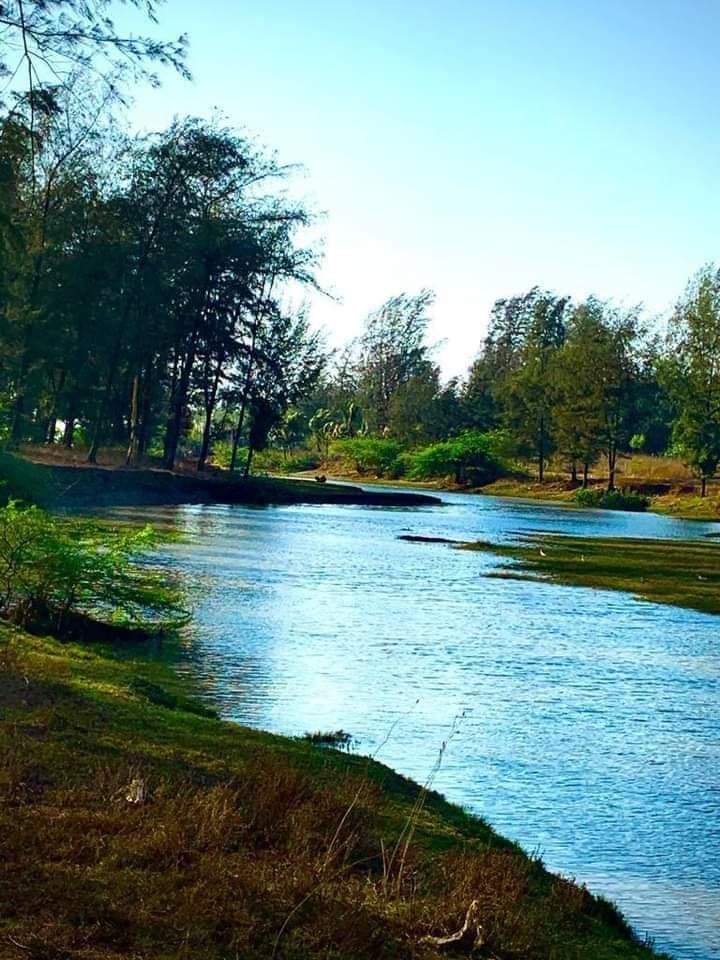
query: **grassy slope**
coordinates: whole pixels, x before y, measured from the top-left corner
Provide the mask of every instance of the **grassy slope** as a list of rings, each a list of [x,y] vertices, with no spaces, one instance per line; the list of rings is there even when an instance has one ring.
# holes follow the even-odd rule
[[[131,469],[85,466],[74,464],[36,462],[6,453],[0,453],[0,493],[33,501],[51,509],[81,509],[120,505],[225,502],[259,505],[308,503],[333,503],[395,506],[440,503],[437,498],[406,492],[364,491],[359,487],[297,479],[254,477],[245,480],[224,472],[204,474],[172,472],[155,469]]]
[[[141,958],[227,959],[279,957],[330,958],[440,957],[422,936],[457,931],[472,900],[478,901],[488,943],[479,956],[616,960],[648,960],[655,954],[634,942],[614,910],[578,887],[554,877],[483,823],[431,794],[424,798],[421,789],[379,764],[298,741],[241,728],[198,713],[169,667],[117,658],[101,650],[64,646],[0,626],[0,957],[36,960],[85,960]],[[146,783],[149,801],[135,806],[125,799],[133,779]],[[399,836],[410,842],[391,859]]]
[[[529,578],[546,576],[560,583],[630,592],[643,599],[720,614],[720,544],[684,541],[581,537],[552,534],[533,534],[520,538],[516,544],[492,544],[483,542],[463,545],[461,549],[488,551],[512,561],[496,575]]]

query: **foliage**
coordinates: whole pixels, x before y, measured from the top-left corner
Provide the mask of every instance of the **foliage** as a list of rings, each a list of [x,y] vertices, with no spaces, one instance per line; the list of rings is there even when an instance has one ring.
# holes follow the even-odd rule
[[[720,348],[720,270],[708,265],[693,278],[675,311],[669,336],[667,356],[661,366],[661,375],[673,401],[676,413],[673,429],[673,448],[701,479],[703,497],[706,491],[707,480],[714,475],[720,462],[720,364],[717,359]]]
[[[12,255],[4,261],[13,282],[0,283],[0,398],[9,398],[8,427],[11,443],[57,441],[61,423],[63,444],[73,446],[82,430],[90,436],[89,460],[94,463],[103,444],[126,443],[128,463],[135,462],[160,441],[165,467],[172,468],[196,419],[202,420],[198,467],[204,468],[213,442],[226,437],[236,446],[250,431],[262,446],[265,429],[280,423],[289,406],[311,389],[324,360],[319,337],[309,329],[305,314],[284,306],[288,287],[312,284],[316,253],[297,244],[297,233],[311,222],[309,212],[283,195],[287,168],[217,120],[177,119],[166,132],[133,138],[103,126],[91,102],[85,110],[77,91],[61,92],[57,111],[46,117],[41,135],[29,141],[32,113],[24,107],[0,122],[0,173],[6,171],[8,208],[0,223],[0,242]]]
[[[28,88],[25,92],[40,102],[41,96],[53,88],[42,80],[47,77],[56,85],[79,67],[90,68],[96,63],[112,76],[130,66],[147,74],[147,67],[153,63],[174,68],[189,78],[185,62],[187,39],[183,36],[173,42],[160,41],[151,37],[119,34],[108,14],[112,0],[8,0],[0,10],[0,23],[3,29],[3,45],[0,57],[0,71],[5,77],[20,69],[8,56],[21,51],[22,78],[27,77]],[[151,22],[155,22],[157,3],[153,0],[130,0],[131,4],[147,15]]]
[[[637,493],[620,491],[616,489],[612,490],[601,490],[594,488],[585,488],[577,490],[574,498],[576,503],[581,506],[586,507],[635,512],[645,512],[650,504],[649,498]]]
[[[543,480],[546,461],[552,449],[553,375],[553,359],[565,340],[568,299],[535,288],[522,298],[517,298],[514,307],[520,315],[512,320],[513,328],[517,327],[523,332],[515,350],[515,355],[508,358],[509,368],[495,386],[503,411],[503,420],[537,460],[539,480]],[[510,307],[509,303],[502,317],[506,320]],[[490,336],[498,336],[494,330]]]
[[[69,618],[79,613],[100,621],[155,629],[166,628],[184,618],[181,591],[165,572],[136,561],[157,542],[152,529],[113,531],[95,521],[54,517],[36,506],[26,506],[11,500],[0,512],[0,615],[23,624],[48,621],[59,635],[63,633]]]
[[[420,381],[434,373],[425,339],[429,321],[428,312],[434,302],[434,293],[428,289],[413,296],[402,294],[391,298],[367,318],[364,331],[359,340],[359,354],[355,373],[360,404],[366,414],[369,431],[381,433],[388,427],[391,417],[391,407],[400,390],[406,389],[412,380]]]
[[[353,439],[340,440],[333,443],[330,449],[332,455],[351,461],[359,474],[368,474],[380,477],[396,477],[402,475],[403,470],[401,456],[403,449],[400,443],[391,439],[372,437],[357,437]]]
[[[507,433],[496,434],[467,431],[454,438],[416,450],[411,456],[410,475],[417,479],[427,479],[450,476],[459,484],[469,483],[475,486],[490,482],[500,476],[503,471],[503,466],[499,454],[499,449],[507,449],[508,443]]]
[[[253,462],[253,473],[275,473],[280,474],[295,473],[317,469],[322,462],[318,454],[312,451],[300,449],[296,450],[279,450],[275,448],[269,448],[255,455]]]

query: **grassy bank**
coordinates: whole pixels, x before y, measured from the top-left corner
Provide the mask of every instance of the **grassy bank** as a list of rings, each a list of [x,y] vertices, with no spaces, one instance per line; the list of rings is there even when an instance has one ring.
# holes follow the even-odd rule
[[[479,931],[479,957],[647,959],[656,954],[635,942],[616,911],[581,888],[553,876],[481,822],[380,765],[352,755],[220,722],[195,705],[169,667],[119,658],[99,649],[64,646],[0,626],[0,953],[1,957],[86,960],[141,958],[327,958],[438,957],[447,953],[435,940],[460,931],[470,910],[471,930],[460,944],[466,954]]]
[[[173,472],[152,468],[130,469],[115,467],[94,467],[76,464],[42,463],[0,452],[0,494],[29,499],[50,509],[84,510],[107,506],[158,505],[193,503],[240,503],[258,505],[314,503],[383,506],[408,506],[439,503],[438,498],[407,492],[366,491],[357,486],[317,482],[313,479],[293,479],[276,477],[251,477],[245,480],[221,470],[208,474]]]
[[[460,549],[490,552],[509,561],[501,570],[490,575],[528,579],[547,578],[563,584],[617,590],[631,593],[640,599],[689,608],[711,613],[720,613],[720,545],[713,543],[622,538],[573,537],[555,534],[530,534],[519,539],[517,543],[500,545],[482,542],[461,545]]]

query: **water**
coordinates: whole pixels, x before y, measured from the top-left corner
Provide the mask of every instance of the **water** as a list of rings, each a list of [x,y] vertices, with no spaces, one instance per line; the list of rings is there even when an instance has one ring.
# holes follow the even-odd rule
[[[287,734],[342,728],[356,736],[359,751],[370,752],[398,722],[378,758],[419,781],[425,780],[456,717],[466,714],[445,755],[435,788],[484,817],[528,850],[540,850],[545,863],[617,901],[635,927],[680,960],[718,960],[720,953],[720,621],[710,615],[637,601],[625,594],[483,577],[501,561],[486,555],[397,540],[401,533],[468,539],[505,540],[517,531],[542,530],[579,534],[699,538],[713,526],[647,515],[572,510],[526,502],[447,494],[443,508],[386,509],[331,506],[267,508],[201,506],[125,511],[133,516],[174,523],[188,536],[170,549],[169,560],[189,575],[199,594],[187,665],[204,682],[207,697],[229,719]]]

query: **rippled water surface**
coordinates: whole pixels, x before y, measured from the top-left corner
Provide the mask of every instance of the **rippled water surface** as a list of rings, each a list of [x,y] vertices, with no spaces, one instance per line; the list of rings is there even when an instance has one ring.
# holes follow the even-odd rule
[[[398,541],[402,532],[465,539],[504,539],[521,530],[624,536],[699,537],[711,526],[644,515],[584,511],[499,499],[446,494],[441,508],[389,509],[330,506],[299,506],[261,509],[238,506],[195,506],[131,511],[147,520],[170,520],[188,535],[170,550],[171,561],[190,575],[198,590],[195,627],[186,665],[203,679],[209,697],[229,719],[287,734],[342,728],[356,736],[359,751],[371,752],[400,718],[378,758],[416,779],[425,780],[456,717],[467,712],[445,755],[435,788],[487,818],[500,831],[541,854],[546,863],[616,900],[641,934],[648,933],[679,960],[720,959],[720,618],[640,601],[624,594],[484,577],[499,560],[438,545]]]

